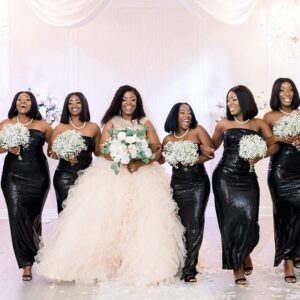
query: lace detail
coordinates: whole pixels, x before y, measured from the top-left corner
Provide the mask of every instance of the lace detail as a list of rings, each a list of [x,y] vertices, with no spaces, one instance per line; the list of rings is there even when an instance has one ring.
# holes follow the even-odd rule
[[[142,120],[141,118],[139,123],[136,119],[131,121],[123,119],[123,118],[119,116],[115,116],[111,119],[113,124],[114,128],[119,129],[131,128],[132,129],[142,129],[147,120],[148,120],[147,117],[143,117]]]

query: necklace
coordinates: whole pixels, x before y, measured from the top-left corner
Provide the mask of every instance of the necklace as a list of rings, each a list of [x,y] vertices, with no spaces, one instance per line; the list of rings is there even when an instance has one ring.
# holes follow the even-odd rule
[[[18,115],[16,116],[17,122],[18,123],[19,123],[23,125],[23,126],[27,126],[31,124],[33,122],[33,118],[31,118],[31,120],[29,122],[25,123],[20,122]]]
[[[251,120],[249,119],[248,119],[244,121],[240,121],[234,116],[235,123],[236,122],[239,124],[245,124],[249,122]]]
[[[284,114],[287,115],[291,114],[292,112],[293,111],[289,112],[286,112],[279,108],[279,111]]]
[[[184,137],[189,131],[189,127],[184,133],[183,135],[179,136],[176,135],[175,132],[173,134],[175,138],[180,139]]]
[[[86,124],[86,122],[87,121],[83,122],[83,125],[78,127],[72,122],[71,118],[69,118],[69,121],[73,128],[78,129],[78,130],[84,128]]]

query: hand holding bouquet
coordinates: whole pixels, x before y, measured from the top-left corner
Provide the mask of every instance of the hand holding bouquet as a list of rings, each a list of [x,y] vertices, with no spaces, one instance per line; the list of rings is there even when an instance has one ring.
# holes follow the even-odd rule
[[[146,138],[146,128],[133,130],[133,129],[128,128],[123,130],[113,129],[110,132],[110,137],[103,146],[102,151],[105,154],[109,154],[113,161],[113,163],[111,167],[116,174],[118,174],[120,169],[121,164],[127,165],[134,160],[140,160],[147,164],[150,160],[154,158],[154,156],[149,146],[148,142]]]
[[[0,147],[1,147],[8,150],[12,148],[18,148],[22,146],[24,147],[28,146],[30,134],[29,136],[29,131],[25,126],[18,122],[15,124],[6,124],[0,132]],[[20,154],[18,154],[18,159],[22,161],[22,158]]]
[[[241,139],[239,143],[239,156],[244,159],[250,161],[248,160],[252,160],[256,158],[261,158],[265,157],[267,151],[267,147],[266,143],[259,135],[255,134],[250,134],[252,135],[244,135]],[[249,172],[254,172],[254,168],[253,164],[250,163],[250,168]]]
[[[83,138],[78,131],[72,130],[66,130],[60,134],[56,137],[53,143],[52,149],[56,154],[59,158],[69,161],[73,164],[76,163],[76,158],[80,152],[87,149],[87,147]]]
[[[199,158],[198,148],[197,144],[190,141],[174,141],[176,142],[169,141],[164,147],[162,154],[165,159],[169,164],[175,168],[178,168],[179,165],[186,166],[191,166],[195,164]]]

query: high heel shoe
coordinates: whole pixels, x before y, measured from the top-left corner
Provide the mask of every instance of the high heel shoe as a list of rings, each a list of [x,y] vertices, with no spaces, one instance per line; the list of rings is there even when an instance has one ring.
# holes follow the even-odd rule
[[[285,277],[284,278],[287,283],[296,283],[297,281],[297,279],[294,273],[294,268],[293,270],[294,264],[294,262],[292,260],[288,259],[286,259],[284,263],[284,273]]]
[[[244,274],[247,276],[251,275],[253,270],[253,268],[252,261],[250,256],[247,256],[243,264]]]
[[[25,281],[31,281],[32,279],[32,277],[31,266],[28,266],[24,268],[23,271],[22,280]],[[23,273],[27,272],[26,273],[26,274]]]
[[[241,268],[233,271],[235,282],[236,284],[241,285],[245,285],[247,284],[247,280],[244,275],[243,267]]]
[[[298,269],[300,268],[300,258],[298,257],[296,258],[295,259],[293,263],[294,267]]]
[[[184,278],[184,282],[197,282],[197,280],[195,276],[196,275],[191,274],[187,274]]]

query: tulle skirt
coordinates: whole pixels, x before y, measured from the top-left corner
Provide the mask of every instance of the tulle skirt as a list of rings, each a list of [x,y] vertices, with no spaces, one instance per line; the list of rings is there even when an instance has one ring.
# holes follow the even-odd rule
[[[37,268],[38,273],[51,279],[62,281],[75,281],[87,283],[112,279],[123,280],[128,284],[140,286],[172,281],[182,266],[185,254],[183,236],[184,230],[177,215],[177,207],[170,195],[169,185],[170,180],[161,166],[156,163],[141,167],[138,171],[132,174],[128,172],[127,167],[121,167],[120,173],[116,176],[110,167],[111,162],[99,157],[90,168],[85,170],[76,182],[74,187],[70,189],[65,208],[50,233],[46,236],[43,244],[36,258],[38,263]]]

